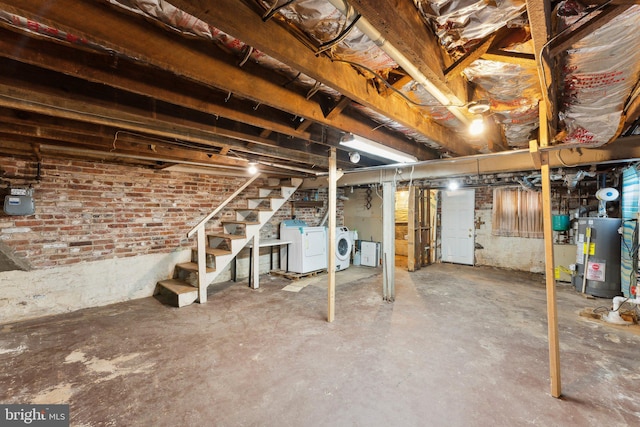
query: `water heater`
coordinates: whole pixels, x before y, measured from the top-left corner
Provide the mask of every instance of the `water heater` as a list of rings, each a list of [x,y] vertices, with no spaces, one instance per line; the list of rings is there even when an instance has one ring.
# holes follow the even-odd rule
[[[576,258],[577,272],[573,279],[576,290],[581,293],[585,284],[585,293],[598,297],[611,298],[621,294],[620,275],[621,245],[621,236],[618,230],[621,226],[621,219],[615,218],[584,217],[578,219],[577,250]]]

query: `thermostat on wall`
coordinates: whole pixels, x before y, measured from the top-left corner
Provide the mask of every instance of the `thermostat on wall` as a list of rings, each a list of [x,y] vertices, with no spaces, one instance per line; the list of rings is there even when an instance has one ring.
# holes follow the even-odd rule
[[[5,196],[4,205],[4,212],[9,215],[32,215],[35,211],[35,207],[32,195],[32,189],[16,188],[11,188],[11,194]]]

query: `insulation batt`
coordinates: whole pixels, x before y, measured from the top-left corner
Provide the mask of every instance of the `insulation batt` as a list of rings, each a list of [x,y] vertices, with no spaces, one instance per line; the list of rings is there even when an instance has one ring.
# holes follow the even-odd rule
[[[296,26],[310,37],[320,43],[329,42],[339,35],[342,30],[349,25],[354,16],[345,17],[342,13],[325,0],[299,0],[283,8],[279,12],[288,22]],[[376,71],[382,71],[397,68],[397,64],[381,49],[367,37],[357,28],[357,27],[353,27],[345,38],[333,48],[332,52],[336,57],[361,64]],[[265,8],[269,8],[274,1],[259,1]]]
[[[519,65],[478,59],[465,69],[464,73],[468,80],[478,85],[478,96],[491,100],[491,109],[497,121],[503,125],[505,130],[505,136],[510,146],[517,147],[528,147],[530,135],[538,126],[538,99],[542,98],[539,87],[537,70],[524,68]]]
[[[480,40],[493,33],[505,25],[514,26],[524,26],[526,21],[519,19],[526,7],[526,0],[498,0],[494,1],[484,0],[413,0],[425,21],[429,23],[440,40],[441,45],[454,57],[461,56]]]
[[[234,54],[239,57],[243,57],[245,52],[248,47],[245,43],[226,33],[210,26],[203,21],[179,9],[163,0],[107,0],[113,5],[143,16],[152,18],[170,28],[185,34],[210,40],[226,51]],[[305,87],[310,88],[316,84],[315,80],[293,69],[258,50],[253,49],[250,55],[250,60],[262,66],[280,72]],[[341,95],[325,85],[321,85],[319,91],[336,99]]]
[[[564,125],[567,135],[562,142],[569,144],[579,144],[590,147],[598,147],[611,141],[619,135],[621,125],[624,120],[623,114],[624,104],[640,78],[640,32],[638,28],[640,21],[640,6],[634,5],[608,23],[574,44],[563,56],[563,86],[562,96],[563,104],[560,108],[559,116]],[[568,25],[576,19],[574,15],[565,16],[559,14],[559,20],[571,20],[564,25]]]

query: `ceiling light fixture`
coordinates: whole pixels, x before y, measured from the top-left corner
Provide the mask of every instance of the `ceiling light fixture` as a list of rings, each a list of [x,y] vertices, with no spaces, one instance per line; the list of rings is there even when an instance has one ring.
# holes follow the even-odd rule
[[[249,162],[248,166],[247,171],[249,174],[254,175],[258,172],[257,163],[253,162]]]
[[[484,115],[486,113],[490,110],[490,105],[489,101],[485,100],[480,100],[476,101],[473,101],[468,104],[467,107],[468,112],[475,115],[475,117],[472,121],[469,126],[469,134],[473,136],[477,136],[482,134],[485,130]]]
[[[341,140],[339,144],[374,156],[380,158],[394,161],[400,163],[410,163],[417,162],[417,158],[413,156],[368,139],[352,134],[346,134]]]
[[[349,158],[351,162],[355,164],[359,162],[360,160],[360,154],[357,152],[350,152],[349,154]]]
[[[459,181],[453,180],[449,182],[448,187],[449,190],[453,191],[457,190],[460,186],[458,182]]]
[[[473,119],[469,127],[469,134],[473,136],[477,136],[482,134],[484,131],[485,127],[484,120],[482,116],[477,116],[477,117]]]

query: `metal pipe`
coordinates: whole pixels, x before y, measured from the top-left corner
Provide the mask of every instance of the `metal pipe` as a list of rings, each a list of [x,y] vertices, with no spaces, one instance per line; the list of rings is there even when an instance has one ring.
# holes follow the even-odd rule
[[[438,88],[403,54],[386,40],[382,34],[365,18],[361,17],[355,25],[361,31],[374,43],[386,53],[406,72],[455,116],[467,126],[471,121],[460,111],[459,107],[453,106],[450,99]],[[343,15],[348,16],[349,11],[347,6],[347,2],[342,0],[328,0],[334,7],[340,11]]]

